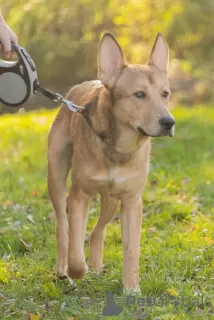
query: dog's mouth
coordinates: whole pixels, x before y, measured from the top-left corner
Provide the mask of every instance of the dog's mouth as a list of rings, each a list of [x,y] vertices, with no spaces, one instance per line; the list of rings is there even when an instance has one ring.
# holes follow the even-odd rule
[[[137,127],[137,130],[141,135],[145,136],[149,136],[142,127]]]
[[[174,135],[174,126],[170,129],[161,129],[159,133],[157,134],[148,134],[143,128],[138,126],[137,129],[137,130],[142,136],[153,137],[162,137],[166,136],[173,137]]]

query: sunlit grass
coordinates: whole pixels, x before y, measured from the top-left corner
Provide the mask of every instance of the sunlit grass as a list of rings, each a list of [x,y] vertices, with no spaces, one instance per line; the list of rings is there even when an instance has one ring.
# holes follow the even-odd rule
[[[1,143],[0,148],[0,175],[1,179],[0,192],[0,319],[26,319],[30,313],[40,315],[44,319],[71,319],[79,315],[78,319],[102,319],[97,314],[93,299],[100,298],[104,299],[107,292],[111,291],[116,296],[122,296],[122,253],[120,223],[116,220],[108,226],[104,257],[105,267],[104,272],[98,276],[91,271],[83,280],[79,280],[75,289],[67,283],[57,280],[54,274],[55,252],[54,218],[47,194],[46,175],[46,155],[47,133],[57,111],[43,111],[20,115],[3,115],[0,120]],[[140,265],[141,290],[144,297],[183,295],[193,299],[202,295],[214,302],[213,286],[214,268],[213,248],[214,242],[214,227],[213,223],[214,207],[214,145],[213,141],[214,109],[198,107],[193,109],[178,108],[173,111],[176,121],[176,133],[174,138],[152,139],[151,171],[143,197],[144,203],[144,211]],[[161,307],[150,306],[146,308],[147,319],[198,319],[206,319],[205,311],[209,306],[202,305],[192,308],[174,310],[170,305]],[[99,214],[98,198],[91,203],[88,230],[92,228]],[[135,319],[134,314],[128,306],[119,317],[113,317],[110,319]],[[144,312],[138,308],[138,314]]]

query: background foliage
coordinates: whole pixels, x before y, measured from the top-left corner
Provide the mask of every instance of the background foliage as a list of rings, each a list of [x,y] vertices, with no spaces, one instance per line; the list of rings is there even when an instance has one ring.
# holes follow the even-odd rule
[[[110,31],[116,36],[124,50],[128,60],[137,63],[146,63],[157,32],[162,32],[165,36],[169,45],[171,62],[170,70],[171,86],[174,92],[174,101],[186,102],[191,103],[213,99],[212,85],[214,80],[213,72],[214,66],[214,49],[213,45],[214,35],[214,23],[212,15],[214,8],[214,0],[158,0],[107,0],[63,0],[59,1],[33,0],[29,1],[23,0],[0,0],[2,9],[5,19],[18,36],[20,45],[27,48],[35,61],[41,82],[53,87],[67,91],[70,86],[85,80],[96,78],[96,50],[101,34],[105,31]]]

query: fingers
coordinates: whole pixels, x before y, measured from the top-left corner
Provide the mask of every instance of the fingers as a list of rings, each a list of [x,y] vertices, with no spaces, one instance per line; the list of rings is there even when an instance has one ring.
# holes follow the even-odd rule
[[[2,37],[1,40],[1,42],[3,46],[3,53],[6,58],[9,59],[11,55],[11,43],[10,38],[6,37]]]
[[[18,44],[18,40],[17,36],[13,33],[12,34],[11,41],[15,43],[16,44]]]
[[[3,55],[4,49],[3,50],[3,46],[0,41],[0,56]]]
[[[11,41],[12,42],[16,44],[18,44],[18,39],[14,34],[14,37],[10,38],[12,39],[8,41],[7,39],[2,39],[1,37],[0,42],[0,57],[1,55],[8,59],[10,59],[12,55]]]
[[[5,58],[9,59],[11,55],[11,51],[7,52],[6,52],[4,48],[4,44],[0,42],[0,56],[4,56]]]
[[[3,20],[0,23],[0,53],[2,56],[3,54],[5,58],[10,59],[10,58],[12,54],[11,42],[13,42],[18,45],[18,41],[17,37]]]

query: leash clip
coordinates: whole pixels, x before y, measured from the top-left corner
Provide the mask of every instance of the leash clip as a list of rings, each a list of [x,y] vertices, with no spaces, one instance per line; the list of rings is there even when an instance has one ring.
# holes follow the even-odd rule
[[[83,107],[79,106],[68,100],[67,100],[60,95],[61,94],[56,93],[56,98],[55,96],[54,102],[60,102],[66,104],[66,105],[70,111],[71,110],[73,112],[82,112],[86,109]]]

